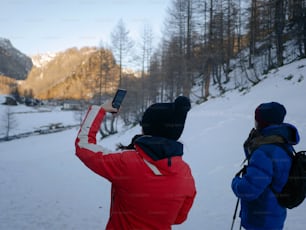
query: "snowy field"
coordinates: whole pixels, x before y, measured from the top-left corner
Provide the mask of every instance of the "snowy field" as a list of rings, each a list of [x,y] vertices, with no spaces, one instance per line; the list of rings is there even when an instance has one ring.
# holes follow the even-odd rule
[[[181,225],[172,227],[173,229],[194,230],[223,230],[230,229],[236,201],[230,187],[233,175],[240,169],[240,165],[244,158],[242,145],[254,123],[254,109],[262,102],[278,101],[287,107],[287,115],[285,121],[297,126],[302,140],[295,150],[306,149],[306,59],[273,71],[268,78],[257,85],[244,95],[236,91],[228,93],[221,98],[212,99],[200,105],[194,105],[188,116],[183,134],[180,141],[184,143],[185,149],[184,159],[189,163],[196,181],[197,196],[187,221]],[[110,184],[104,179],[94,174],[81,163],[74,153],[74,142],[78,129],[74,128],[63,132],[30,137],[7,142],[0,142],[0,230],[93,230],[104,229],[108,218],[110,198]],[[38,113],[19,113],[17,117],[17,125],[19,132],[30,130],[36,127],[58,122],[69,125],[76,123],[73,113],[59,110],[50,110],[50,112]],[[304,230],[306,225],[306,200],[301,206],[289,211],[284,230]],[[140,126],[104,139],[99,143],[111,151],[115,149],[116,144],[120,142],[128,144],[132,136],[140,132]],[[5,112],[6,106],[0,105],[0,113]],[[235,224],[235,229],[239,229],[239,217]],[[26,107],[18,106],[18,109]]]

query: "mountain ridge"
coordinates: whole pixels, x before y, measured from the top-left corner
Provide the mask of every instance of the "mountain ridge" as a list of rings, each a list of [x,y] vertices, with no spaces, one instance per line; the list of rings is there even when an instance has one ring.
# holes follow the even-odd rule
[[[9,39],[3,38],[0,37],[0,75],[10,77],[17,80],[25,80],[27,76],[33,65],[31,58],[24,54],[12,45],[12,44]]]
[[[73,47],[61,52],[54,54],[43,56],[42,55],[40,60],[36,57],[35,63],[26,80],[20,83],[19,87],[21,91],[28,91],[32,90],[35,97],[42,99],[54,98],[63,99],[73,99],[90,98],[94,96],[97,83],[99,76],[105,77],[106,73],[103,74],[104,70],[101,69],[101,65],[108,68],[108,72],[112,77],[113,81],[107,84],[109,85],[114,84],[114,82],[118,77],[118,69],[111,51],[104,49],[100,49],[93,47],[84,47],[80,49]],[[112,89],[113,87],[104,87]]]
[[[5,38],[0,38],[0,94],[9,94],[17,91],[20,95],[28,97],[35,97],[39,99],[88,99],[94,97],[97,93],[98,84],[103,80],[103,93],[112,93],[117,87],[119,75],[119,68],[110,50],[96,47],[86,47],[78,48],[74,47],[55,53],[50,52],[42,54],[38,54],[28,57],[13,46],[9,40]]]

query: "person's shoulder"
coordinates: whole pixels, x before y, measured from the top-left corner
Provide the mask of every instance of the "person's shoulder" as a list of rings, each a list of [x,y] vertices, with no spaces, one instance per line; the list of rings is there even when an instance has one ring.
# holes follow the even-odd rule
[[[256,150],[254,153],[257,154],[264,154],[269,158],[272,160],[279,159],[289,158],[289,157],[286,151],[282,145],[283,144],[278,144],[272,143],[270,144],[266,144],[259,147],[257,152]]]
[[[185,162],[181,156],[175,156],[177,157],[172,157],[171,159],[173,164],[171,165],[175,165],[175,166],[180,168],[180,171],[184,174],[191,174],[191,170],[192,171],[190,166],[186,161]]]
[[[273,146],[270,144],[265,144],[260,146],[252,153],[252,154],[250,158],[249,163],[253,165],[258,165],[261,167],[259,168],[264,167],[264,166],[268,161],[272,161],[273,160],[272,155],[273,155],[272,153],[274,150],[274,146]]]

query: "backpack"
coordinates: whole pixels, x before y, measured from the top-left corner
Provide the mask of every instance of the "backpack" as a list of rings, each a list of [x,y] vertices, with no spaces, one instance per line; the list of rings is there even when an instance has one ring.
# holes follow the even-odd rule
[[[306,151],[302,151],[296,152],[295,150],[291,151],[284,145],[280,145],[287,153],[292,159],[292,164],[289,173],[288,179],[286,183],[281,192],[277,192],[272,190],[276,196],[277,199],[280,205],[283,207],[290,209],[294,208],[301,204],[304,201],[306,193]]]

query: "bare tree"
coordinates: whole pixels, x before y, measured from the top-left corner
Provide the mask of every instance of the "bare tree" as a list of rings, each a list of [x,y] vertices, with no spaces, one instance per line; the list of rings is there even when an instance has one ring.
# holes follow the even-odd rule
[[[289,0],[288,9],[288,16],[292,31],[291,34],[293,39],[295,39],[298,47],[299,53],[300,56],[305,57],[306,55],[306,1],[304,0]]]
[[[208,100],[207,99],[210,94],[210,93],[209,89],[211,80],[211,76],[213,61],[213,48],[214,50],[213,41],[213,17],[214,7],[213,0],[210,0],[209,19],[208,39],[208,50],[207,50],[210,55],[207,59],[206,62],[206,71],[204,71],[203,78],[204,85],[203,90],[204,90],[203,94],[204,96],[204,100]]]
[[[142,97],[141,108],[141,112],[143,112],[147,106],[149,102],[148,96],[148,92],[150,91],[151,86],[146,84],[146,79],[148,75],[149,77],[149,71],[150,59],[152,55],[152,50],[153,50],[152,46],[153,38],[153,34],[151,26],[149,24],[145,24],[144,27],[142,35],[141,50],[141,89],[140,89]]]
[[[256,47],[255,45],[257,40],[258,28],[258,17],[259,19],[258,13],[257,0],[252,0],[250,11],[251,11],[250,15],[249,30],[249,67],[252,67],[253,65],[253,56],[255,55],[255,51]]]
[[[285,24],[285,15],[286,17],[285,11],[284,0],[274,0],[275,18],[275,28],[276,46],[277,60],[277,64],[278,66],[282,66],[283,64],[283,53],[284,49],[283,44],[283,35]]]
[[[127,60],[129,53],[134,45],[134,43],[130,37],[129,36],[129,32],[126,28],[124,23],[122,19],[120,19],[117,25],[111,34],[111,36],[112,48],[115,55],[115,57],[119,63],[120,72],[119,75],[119,87],[122,87],[122,73],[124,62]]]
[[[167,30],[165,32],[167,37],[163,40],[164,44],[162,45],[163,55],[168,63],[169,64],[164,66],[168,68],[165,76],[169,84],[174,84],[173,86],[169,86],[170,91],[168,92],[170,100],[177,95],[181,94],[189,96],[194,81],[193,74],[195,68],[194,55],[195,39],[197,35],[195,17],[195,11],[197,2],[193,0],[173,0],[171,8],[169,8],[169,17],[167,18],[166,25]],[[177,81],[181,84],[176,84]]]
[[[233,57],[234,56],[235,40],[235,35],[236,37],[235,30],[235,26],[237,21],[239,20],[238,15],[238,10],[233,0],[227,0],[226,9],[226,36],[225,40],[226,44],[225,53],[225,78],[226,76],[225,82],[229,82],[229,73],[231,68],[230,65],[230,61]]]

